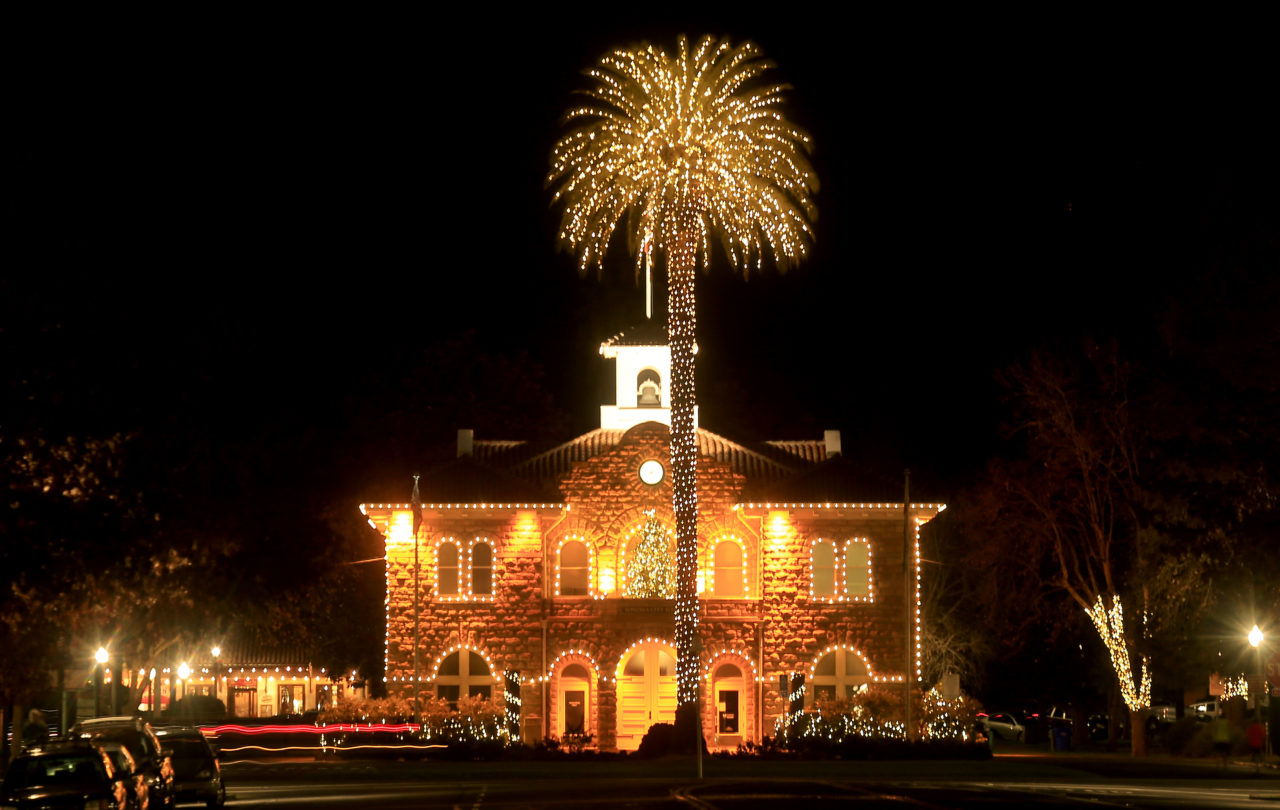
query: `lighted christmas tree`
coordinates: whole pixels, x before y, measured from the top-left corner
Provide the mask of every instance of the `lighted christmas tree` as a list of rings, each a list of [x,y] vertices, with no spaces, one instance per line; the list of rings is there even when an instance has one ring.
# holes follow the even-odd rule
[[[674,582],[671,556],[670,531],[655,518],[653,510],[646,510],[647,519],[642,527],[639,541],[630,550],[626,571],[628,595],[637,598],[665,598],[674,595]]]

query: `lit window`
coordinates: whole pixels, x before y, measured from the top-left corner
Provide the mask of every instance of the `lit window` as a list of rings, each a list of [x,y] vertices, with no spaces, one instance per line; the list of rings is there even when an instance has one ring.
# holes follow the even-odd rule
[[[492,561],[493,555],[491,546],[487,542],[479,541],[472,545],[471,554],[471,594],[476,595],[492,595]]]
[[[444,541],[437,547],[437,594],[444,596],[455,596],[459,594],[459,554],[457,545],[451,541]]]
[[[830,598],[836,596],[835,577],[835,553],[833,544],[819,540],[813,544],[812,553],[812,591],[814,596]]]
[[[743,549],[736,541],[725,540],[716,544],[714,552],[714,596],[720,598],[741,598],[744,594],[744,580]]]
[[[470,650],[461,650],[446,656],[441,663],[435,679],[436,696],[449,702],[451,709],[457,709],[457,701],[461,695],[476,696],[488,699],[492,697],[494,681],[488,664],[482,656]]]
[[[813,674],[813,701],[818,704],[852,697],[864,688],[870,681],[865,662],[857,653],[846,649],[838,649],[827,653],[815,663]]]
[[[852,540],[845,545],[845,584],[847,596],[853,598],[870,596],[870,551],[868,542]]]
[[[577,540],[567,542],[560,548],[559,594],[563,596],[583,596],[589,594],[589,559],[588,550],[585,544]]]
[[[865,538],[854,538],[841,543],[819,538],[813,542],[811,553],[812,585],[811,594],[815,599],[837,601],[873,601],[873,584],[871,568],[871,553],[869,540]]]

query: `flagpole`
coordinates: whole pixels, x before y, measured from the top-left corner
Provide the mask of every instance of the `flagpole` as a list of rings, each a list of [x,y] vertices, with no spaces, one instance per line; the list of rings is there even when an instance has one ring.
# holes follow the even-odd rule
[[[419,596],[420,592],[419,579],[419,530],[422,520],[422,508],[419,490],[419,474],[414,474],[413,499],[414,570],[414,607],[412,693],[414,722],[419,723],[420,715],[418,703],[420,682],[418,649],[419,645]]]
[[[910,474],[909,469],[904,471],[903,536],[903,566],[904,612],[906,635],[905,650],[906,654],[904,674],[905,738],[909,743],[915,740],[912,730],[911,705],[912,692],[911,685],[913,665],[913,636],[912,585],[910,494],[909,484]]]

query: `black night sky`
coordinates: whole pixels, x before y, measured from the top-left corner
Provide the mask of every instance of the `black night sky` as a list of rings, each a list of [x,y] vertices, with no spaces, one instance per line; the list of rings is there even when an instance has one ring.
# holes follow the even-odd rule
[[[782,20],[694,13],[678,24],[603,21],[565,25],[546,17],[442,19],[347,18],[110,21],[33,27],[31,58],[20,63],[8,197],[12,245],[5,271],[5,330],[15,352],[42,345],[94,403],[68,412],[99,423],[165,424],[217,436],[262,429],[299,432],[310,447],[352,442],[349,402],[413,368],[423,348],[471,330],[483,350],[512,356],[524,349],[566,416],[565,437],[593,427],[599,401],[598,342],[641,316],[642,299],[623,249],[601,280],[580,278],[554,242],[556,222],[543,181],[559,119],[584,68],[609,47],[647,39],[671,46],[678,31],[752,38],[778,65],[775,76],[794,85],[788,112],[813,134],[820,180],[817,250],[809,262],[782,278],[772,268],[744,283],[721,265],[699,280],[699,392],[703,425],[740,439],[819,437],[824,427],[842,429],[846,453],[893,477],[908,465],[927,495],[944,498],[981,463],[995,440],[998,417],[993,371],[1041,342],[1142,329],[1185,277],[1206,272],[1201,223],[1220,212],[1246,219],[1274,210],[1270,172],[1244,144],[1267,105],[1245,21],[1133,20],[825,17]],[[54,347],[44,339],[54,322],[62,335]]]
[[[378,671],[383,610],[382,546],[356,510],[360,500],[409,500],[412,473],[449,457],[457,428],[477,428],[477,438],[565,440],[596,427],[606,381],[599,343],[643,318],[643,297],[621,238],[601,278],[583,278],[555,241],[558,219],[545,184],[551,150],[586,68],[608,49],[647,40],[671,49],[679,32],[753,39],[792,89],[785,112],[813,135],[819,190],[816,246],[809,261],[782,277],[771,267],[745,281],[720,263],[698,279],[698,398],[702,426],[738,441],[811,438],[839,428],[845,455],[881,487],[869,499],[894,498],[909,467],[913,500],[958,504],[1003,445],[1000,371],[1038,347],[1068,354],[1087,338],[1117,338],[1135,355],[1160,353],[1170,313],[1229,313],[1199,319],[1200,357],[1228,358],[1222,378],[1262,363],[1259,388],[1273,385],[1279,311],[1274,47],[1259,19],[1094,16],[1065,5],[1011,17],[972,10],[821,13],[781,6],[758,14],[741,5],[730,15],[693,10],[677,20],[552,8],[513,16],[491,6],[460,12],[126,16],[13,21],[4,263],[0,267],[0,474],[11,505],[0,525],[0,569],[45,584],[51,606],[87,572],[105,571],[125,586],[148,577],[132,547],[159,559],[180,545],[189,562],[167,589],[180,609],[144,614],[170,629],[313,645],[332,665]],[[49,619],[50,639],[86,650],[99,624],[65,628]],[[1046,669],[1038,659],[1001,671],[1015,684]],[[1247,381],[1221,402],[1257,405]],[[0,685],[26,677],[16,654]],[[68,499],[46,483],[59,474],[71,481]],[[94,440],[115,437],[111,452],[86,452]]]

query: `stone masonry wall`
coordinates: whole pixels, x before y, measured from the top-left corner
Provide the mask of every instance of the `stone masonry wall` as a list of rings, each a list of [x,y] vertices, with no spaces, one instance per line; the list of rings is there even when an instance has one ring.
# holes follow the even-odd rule
[[[655,457],[669,469],[669,434],[664,426],[649,424],[632,429],[615,448],[574,466],[560,488],[569,507],[440,509],[427,513],[420,533],[421,609],[418,636],[422,695],[435,694],[430,678],[443,655],[460,646],[476,650],[490,661],[500,697],[502,670],[517,670],[522,677],[523,733],[528,742],[556,729],[559,673],[572,662],[587,667],[594,677],[588,726],[603,751],[616,746],[616,675],[626,650],[646,638],[674,642],[671,601],[619,598],[622,576],[615,572],[612,591],[588,596],[554,597],[555,554],[561,540],[571,535],[594,545],[596,566],[592,581],[597,590],[608,583],[607,572],[618,563],[620,546],[650,510],[672,526],[670,476],[654,487],[639,482],[639,463]],[[873,678],[899,682],[904,670],[904,633],[901,512],[878,508],[737,507],[743,478],[710,458],[699,460],[700,564],[710,569],[714,541],[732,534],[744,547],[747,571],[747,598],[701,600],[702,671],[730,662],[740,669],[745,683],[740,705],[742,738],[757,741],[774,733],[774,723],[783,709],[777,681],[780,673],[808,672],[816,659],[835,646],[858,650],[868,662]],[[413,544],[394,530],[396,515],[370,515],[387,536],[387,679],[392,695],[411,692],[413,629]],[[843,542],[854,537],[870,538],[874,599],[869,602],[827,602],[811,598],[810,544],[818,538]],[[465,544],[480,536],[494,544],[493,598],[449,601],[435,597],[435,545],[441,537],[453,537]],[[704,684],[703,719],[708,741],[714,745],[718,726],[710,682]]]

